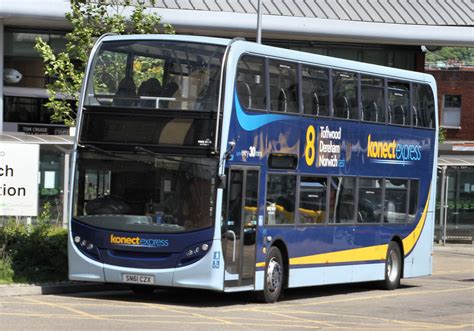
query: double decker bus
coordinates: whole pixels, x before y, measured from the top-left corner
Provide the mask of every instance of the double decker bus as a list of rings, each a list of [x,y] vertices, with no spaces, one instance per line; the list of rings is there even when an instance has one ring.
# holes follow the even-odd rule
[[[436,86],[433,78],[425,74],[272,47],[237,39],[231,40],[195,36],[133,35],[129,36],[104,36],[98,40],[91,53],[81,94],[77,133],[73,156],[73,186],[69,232],[69,278],[73,280],[130,284],[135,291],[153,290],[157,286],[197,288],[228,292],[257,291],[265,302],[275,302],[285,288],[330,284],[376,281],[385,289],[395,289],[404,278],[431,274],[435,194],[437,135]]]

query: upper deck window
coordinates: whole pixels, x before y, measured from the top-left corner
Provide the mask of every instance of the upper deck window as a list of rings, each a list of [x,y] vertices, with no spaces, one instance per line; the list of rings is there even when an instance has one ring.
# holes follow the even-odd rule
[[[361,115],[363,121],[378,122],[385,122],[385,109],[384,86],[384,81],[382,78],[365,75],[361,75],[361,103],[362,111]]]
[[[92,72],[87,87],[87,96],[85,105],[113,107],[144,108],[154,108],[184,110],[216,111],[217,105],[222,59],[225,48],[221,46],[194,43],[170,41],[114,41],[103,43],[93,62]]]
[[[388,110],[389,124],[410,125],[409,112],[410,114],[409,105],[409,84],[404,82],[392,81],[388,81]]]
[[[270,84],[270,101],[271,99],[270,110],[275,111],[293,113],[298,113],[299,111],[298,98],[297,71],[297,66],[295,63],[285,62],[274,60],[270,60],[269,68]]]
[[[264,58],[254,57],[256,56],[244,55],[238,63],[237,80],[237,91],[239,99],[241,105],[248,109],[266,109],[265,88],[265,62]]]
[[[302,82],[303,96],[304,114],[319,116],[329,116],[329,79],[328,70],[326,69],[303,65],[302,68]]]
[[[358,104],[357,87],[358,81],[356,73],[349,72],[333,71],[333,99],[334,117],[349,119],[358,119]]]
[[[413,104],[412,108],[413,112],[413,124],[418,127],[435,128],[434,100],[433,93],[430,86],[425,84],[413,84]]]

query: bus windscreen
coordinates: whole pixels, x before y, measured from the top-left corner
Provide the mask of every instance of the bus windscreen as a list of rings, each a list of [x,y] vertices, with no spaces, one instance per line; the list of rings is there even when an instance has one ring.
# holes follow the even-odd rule
[[[194,231],[212,226],[214,203],[215,180],[217,161],[205,158],[160,156],[154,153],[145,153],[133,154],[121,152],[111,152],[90,146],[85,146],[79,150],[77,168],[74,218],[88,225],[109,230],[157,233]]]
[[[223,54],[226,49],[222,46],[188,42],[136,40],[132,41],[118,41],[104,42],[94,59],[92,65],[92,71],[89,78],[84,106],[92,106],[165,109],[206,111],[215,112],[217,107],[218,93]]]

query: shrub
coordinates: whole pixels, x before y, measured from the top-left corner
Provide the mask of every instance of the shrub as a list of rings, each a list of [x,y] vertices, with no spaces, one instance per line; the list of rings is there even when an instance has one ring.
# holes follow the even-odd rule
[[[40,220],[37,225],[31,226],[10,222],[7,226],[0,230],[4,232],[0,237],[3,239],[5,247],[5,253],[2,259],[4,265],[9,258],[12,271],[14,272],[13,277],[14,282],[26,282],[31,283],[42,282],[61,281],[67,279],[67,231],[64,229],[53,227],[46,221]]]
[[[13,281],[14,273],[10,257],[6,256],[0,259],[0,284],[5,284],[12,283]]]

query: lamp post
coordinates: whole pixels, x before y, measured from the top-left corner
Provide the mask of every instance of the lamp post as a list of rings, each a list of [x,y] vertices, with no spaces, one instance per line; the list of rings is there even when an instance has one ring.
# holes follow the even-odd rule
[[[258,0],[257,19],[257,43],[261,44],[261,40],[262,28],[261,26],[262,16],[261,10],[262,6],[262,0]]]

